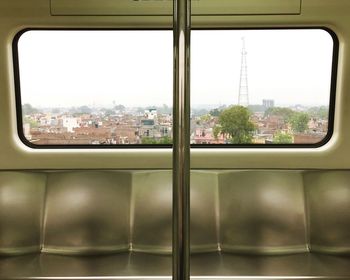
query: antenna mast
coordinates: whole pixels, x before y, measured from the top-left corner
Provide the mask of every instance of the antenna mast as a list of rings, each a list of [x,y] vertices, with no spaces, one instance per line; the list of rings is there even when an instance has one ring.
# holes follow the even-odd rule
[[[241,61],[240,79],[239,88],[238,105],[246,107],[248,107],[249,103],[248,88],[248,82],[247,63],[247,54],[245,46],[245,39],[246,38],[242,37],[242,42]]]

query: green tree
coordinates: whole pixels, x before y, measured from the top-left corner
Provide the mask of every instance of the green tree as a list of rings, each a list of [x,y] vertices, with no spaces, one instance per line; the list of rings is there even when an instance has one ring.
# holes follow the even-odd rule
[[[159,144],[172,144],[173,141],[171,140],[173,139],[167,136],[165,136],[160,139],[159,140]]]
[[[125,111],[125,109],[126,109],[124,105],[120,104],[115,106],[114,105],[114,109],[120,111]]]
[[[192,110],[191,110],[193,115],[196,116],[201,116],[205,115],[209,113],[209,110],[201,108],[201,109],[192,108]]]
[[[221,110],[220,110],[217,108],[210,110],[209,114],[212,116],[217,117],[220,115]]]
[[[102,112],[104,112],[102,113],[106,116],[110,116],[115,114],[115,111],[111,109],[103,108],[99,110]]]
[[[290,122],[291,126],[293,131],[297,133],[301,133],[305,132],[308,128],[308,123],[310,119],[310,117],[307,113],[303,112],[295,112],[293,116],[291,117]]]
[[[23,119],[23,123],[27,124],[26,123],[30,124],[31,129],[32,128],[35,128],[39,126],[39,123],[36,121],[32,119],[25,117]]]
[[[313,118],[324,119],[328,119],[329,108],[326,106],[321,106],[319,107],[312,107],[308,109],[308,114]]]
[[[155,138],[147,137],[142,137],[141,142],[143,144],[157,144],[157,140]]]
[[[211,115],[210,114],[207,114],[200,116],[200,121],[203,122],[209,122],[211,118]]]
[[[214,128],[214,134],[218,135],[219,128],[221,134],[227,134],[230,138],[230,142],[233,144],[247,144],[252,142],[253,133],[255,129],[254,124],[250,120],[250,113],[248,109],[242,106],[233,106],[221,112],[219,116],[219,125]]]
[[[170,137],[166,136],[159,139],[157,139],[150,137],[144,137],[141,139],[141,143],[144,144],[172,144],[172,139]]]
[[[279,131],[274,135],[273,142],[275,144],[292,144],[293,142],[293,137],[292,135],[287,133],[283,133]]]
[[[290,108],[278,107],[271,107],[266,110],[264,115],[265,117],[272,116],[278,116],[282,118],[284,122],[284,123],[288,123],[291,119],[295,112],[291,109]]]
[[[92,109],[87,106],[84,105],[84,106],[79,107],[78,109],[78,113],[85,114],[91,114],[92,110]]]
[[[25,103],[27,104],[23,104],[22,107],[22,114],[25,115],[29,115],[33,114],[38,113],[38,109],[34,108],[31,104]]]
[[[216,125],[213,129],[213,134],[216,140],[217,138],[218,140],[218,137],[221,132],[221,126],[220,125]]]

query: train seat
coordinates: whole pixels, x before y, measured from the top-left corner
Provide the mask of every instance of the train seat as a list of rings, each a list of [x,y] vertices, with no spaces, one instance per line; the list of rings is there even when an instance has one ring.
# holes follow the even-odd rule
[[[164,170],[154,171],[88,171],[0,171],[0,279],[33,279],[43,277],[67,278],[72,277],[91,277],[96,280],[102,277],[140,277],[170,278],[171,274],[171,228],[172,196],[171,171]],[[199,170],[191,172],[191,275],[198,277],[262,277],[303,279],[311,276],[332,279],[350,277],[350,171],[332,171],[234,170],[220,171]]]

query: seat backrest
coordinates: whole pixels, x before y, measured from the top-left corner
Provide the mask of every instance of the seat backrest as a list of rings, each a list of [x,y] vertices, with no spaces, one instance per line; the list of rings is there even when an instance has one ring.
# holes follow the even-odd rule
[[[171,253],[172,215],[172,194],[171,171],[67,171],[45,172],[5,172],[0,172],[0,255],[24,254],[31,252],[41,252],[78,255],[111,253],[131,250],[156,253]],[[312,251],[343,254],[350,251],[350,171],[310,171],[247,170],[243,171],[191,171],[191,252],[207,252],[220,250],[236,253],[259,254],[286,254]]]

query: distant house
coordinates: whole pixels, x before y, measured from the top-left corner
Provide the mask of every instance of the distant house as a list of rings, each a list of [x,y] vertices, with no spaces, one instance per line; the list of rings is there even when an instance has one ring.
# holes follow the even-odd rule
[[[139,131],[139,133],[141,137],[154,137],[155,124],[155,120],[153,119],[145,119],[141,120],[141,125]]]
[[[314,134],[295,134],[294,137],[294,144],[313,144],[321,142],[324,139],[325,135],[324,133],[316,133]]]
[[[77,118],[73,117],[65,117],[62,119],[63,123],[62,122],[63,127],[67,128],[67,132],[73,133],[75,128],[81,127],[80,126]]]
[[[149,108],[151,109],[147,109],[144,111],[144,115],[146,119],[150,119],[153,120],[157,119],[157,109],[153,108]]]
[[[222,134],[219,134],[217,138],[214,137],[213,130],[212,128],[207,128],[205,129],[201,128],[197,128],[191,138],[193,138],[191,140],[192,144],[225,144],[226,139],[225,138]]]

